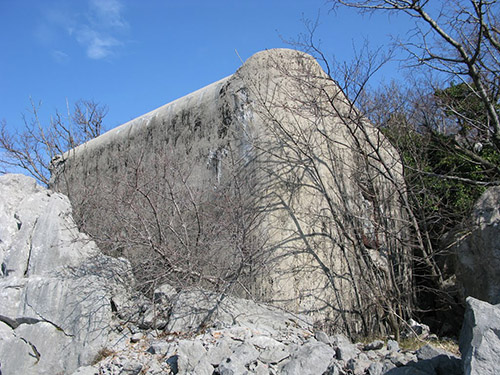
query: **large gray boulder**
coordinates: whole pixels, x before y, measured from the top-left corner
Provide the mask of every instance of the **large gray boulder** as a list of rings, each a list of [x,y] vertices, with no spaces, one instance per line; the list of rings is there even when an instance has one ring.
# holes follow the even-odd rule
[[[460,347],[465,375],[491,375],[500,373],[500,304],[492,305],[486,302],[478,300],[472,297],[468,297],[466,301],[467,306],[460,338]]]
[[[291,355],[291,359],[281,368],[281,373],[288,375],[306,375],[323,374],[328,368],[335,355],[333,348],[328,345],[321,342],[311,341],[299,348]]]
[[[307,316],[289,313],[274,307],[257,303],[253,301],[199,289],[181,291],[172,299],[168,324],[166,330],[170,332],[200,332],[208,327],[225,328],[235,325],[249,329],[257,330],[272,337],[280,337],[285,331],[287,336],[292,334],[301,335],[312,327],[312,323]]]
[[[107,344],[113,322],[111,299],[115,294],[125,293],[132,280],[128,261],[103,256],[89,238],[78,231],[72,218],[69,200],[64,195],[47,190],[37,185],[34,179],[20,175],[2,175],[0,179],[0,355],[2,375],[56,373],[70,373],[80,366],[91,363],[99,351]]]
[[[500,191],[500,187],[493,187],[486,190],[476,203],[472,215],[472,226],[458,236],[453,249],[457,257],[457,276],[463,292],[463,296],[472,296],[481,300],[494,304],[500,303]]]

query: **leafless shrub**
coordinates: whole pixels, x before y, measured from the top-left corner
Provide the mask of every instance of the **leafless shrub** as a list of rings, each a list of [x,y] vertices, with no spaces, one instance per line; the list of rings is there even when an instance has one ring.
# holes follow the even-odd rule
[[[31,101],[31,112],[29,117],[23,116],[23,128],[19,131],[12,131],[8,129],[5,120],[0,125],[0,166],[4,169],[2,173],[21,170],[32,176],[42,183],[48,186],[50,179],[50,171],[52,159],[59,157],[65,152],[101,134],[103,127],[103,120],[107,112],[107,108],[95,102],[86,100],[80,100],[74,104],[73,114],[68,107],[67,116],[57,112],[46,125],[39,117],[39,110],[40,104]]]
[[[193,167],[174,148],[167,146],[163,152],[156,152],[153,156],[143,150],[121,154],[119,162],[122,167],[119,180],[113,175],[91,175],[84,180],[68,184],[68,194],[73,197],[73,204],[80,228],[91,235],[105,253],[115,256],[124,256],[131,261],[141,291],[148,295],[158,286],[166,282],[178,288],[198,286],[217,291],[231,292],[249,297],[254,295],[252,280],[260,269],[258,265],[265,262],[264,255],[260,250],[266,241],[265,237],[255,237],[261,219],[254,207],[256,198],[248,193],[252,182],[251,176],[239,168],[239,161],[231,159],[230,151],[224,161],[225,178],[223,184],[215,181],[200,184],[199,176],[192,173]]]

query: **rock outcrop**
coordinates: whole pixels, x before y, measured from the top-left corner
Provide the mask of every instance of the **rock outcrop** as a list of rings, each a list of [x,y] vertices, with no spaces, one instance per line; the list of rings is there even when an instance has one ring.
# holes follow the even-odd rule
[[[101,240],[98,245],[109,254],[128,256],[135,269],[165,274],[163,281],[178,285],[199,285],[231,291],[239,295],[271,302],[295,311],[316,315],[317,319],[351,335],[397,328],[393,312],[405,315],[411,303],[412,287],[405,221],[402,170],[398,155],[381,133],[367,122],[349,102],[344,94],[311,56],[294,50],[278,49],[261,52],[248,59],[236,73],[121,126],[63,155],[53,167],[52,188],[67,194],[73,203],[78,221],[90,235]],[[338,319],[344,323],[332,326]]]
[[[462,354],[464,373],[466,375],[490,375],[497,374],[500,370],[500,304],[492,305],[487,302],[478,300],[472,297],[468,297],[466,302],[467,304],[460,340],[460,350]]]
[[[456,355],[428,344],[417,350],[402,350],[393,339],[386,342],[379,340],[365,344],[354,344],[341,334],[331,335],[315,330],[305,317],[284,312],[272,307],[233,297],[219,298],[206,290],[181,291],[172,306],[173,325],[180,331],[159,331],[153,330],[141,331],[131,324],[122,325],[123,341],[103,352],[104,358],[92,366],[83,367],[73,374],[98,375],[145,374],[149,375],[174,374],[238,375],[243,374],[276,375],[280,374],[295,375],[345,375],[349,374],[362,375],[402,374],[433,375],[441,374],[462,375],[461,362]],[[209,314],[209,319],[198,319]],[[204,324],[200,331],[199,324],[202,320]]]
[[[463,297],[471,296],[494,305],[500,303],[500,196],[500,187],[492,187],[485,191],[476,203],[472,214],[471,225],[456,237],[456,244],[450,248],[457,256],[457,278],[462,289]]]
[[[0,358],[2,375],[59,374],[71,372],[80,366],[91,363],[100,350],[108,344],[112,330],[113,314],[111,300],[114,295],[126,293],[133,277],[127,260],[103,256],[88,237],[78,232],[72,219],[70,201],[63,195],[38,187],[34,179],[20,175],[2,175],[0,179]]]

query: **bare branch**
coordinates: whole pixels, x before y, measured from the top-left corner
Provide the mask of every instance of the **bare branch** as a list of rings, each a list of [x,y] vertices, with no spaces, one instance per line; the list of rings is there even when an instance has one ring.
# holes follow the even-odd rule
[[[43,124],[39,116],[39,105],[30,100],[31,112],[29,116],[23,115],[23,126],[21,131],[10,131],[4,120],[0,125],[0,166],[5,169],[5,172],[22,170],[32,176],[45,185],[49,185],[51,162],[55,157],[99,135],[103,129],[103,119],[107,112],[106,107],[92,101],[80,101],[76,103],[73,115],[65,119],[58,111],[51,119],[48,124]]]

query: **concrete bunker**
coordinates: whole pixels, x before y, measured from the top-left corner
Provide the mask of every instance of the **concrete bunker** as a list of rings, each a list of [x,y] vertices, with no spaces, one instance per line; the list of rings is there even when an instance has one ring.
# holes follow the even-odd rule
[[[257,53],[246,61],[236,73],[116,128],[66,153],[54,167],[51,188],[69,194],[79,225],[109,254],[128,257],[136,269],[148,276],[141,278],[146,292],[162,279],[182,287],[203,286],[277,304],[293,311],[311,314],[328,328],[352,334],[392,329],[411,307],[411,281],[404,208],[401,204],[403,189],[402,168],[396,152],[380,132],[368,123],[311,56],[294,50],[276,49]]]

